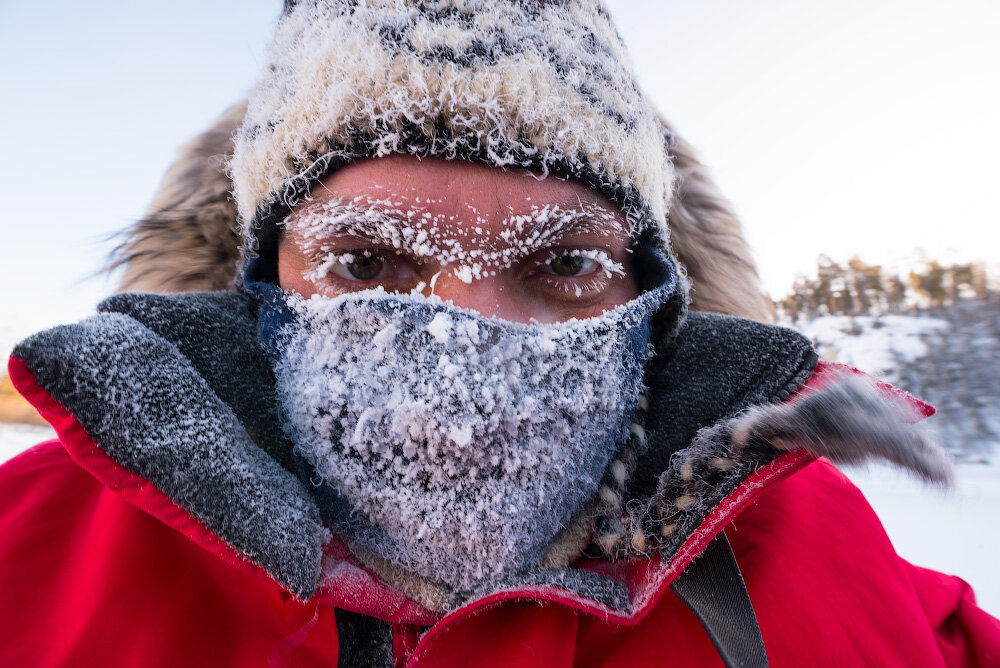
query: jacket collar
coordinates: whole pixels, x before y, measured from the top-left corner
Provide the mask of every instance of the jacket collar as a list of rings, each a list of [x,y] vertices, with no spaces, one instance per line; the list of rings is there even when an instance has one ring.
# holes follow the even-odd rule
[[[17,347],[13,355],[25,369],[19,388],[32,382],[66,411],[94,445],[130,474],[145,479],[235,550],[299,598],[308,599],[319,591],[338,600],[346,595],[341,576],[367,581],[370,591],[382,591],[382,617],[435,618],[361,568],[323,526],[313,497],[288,467],[289,444],[281,431],[275,408],[273,375],[254,335],[256,323],[246,298],[234,292],[169,295],[120,294],[102,303],[98,316],[32,336]],[[658,569],[656,578],[641,577],[642,582],[661,582],[693,557],[708,525],[718,532],[737,507],[726,503],[741,486],[776,480],[811,458],[801,451],[779,458],[779,449],[762,447],[731,451],[725,439],[699,449],[698,432],[755,405],[781,401],[803,387],[813,373],[817,359],[808,340],[791,330],[727,316],[691,313],[665,353],[650,368],[648,422],[644,431],[645,449],[632,464],[636,472],[616,503],[647,512],[631,519],[624,514],[618,545],[653,558],[646,566],[588,560],[580,568],[542,569],[523,574],[500,592],[480,592],[479,602],[520,591],[542,591],[629,618],[650,592],[649,586],[635,587],[637,569]],[[711,472],[695,501],[664,508],[663,500],[688,478],[689,469],[677,464],[682,460]],[[632,540],[629,522],[649,524],[645,535],[660,534],[655,544]],[[365,606],[340,600],[341,607],[356,609]]]

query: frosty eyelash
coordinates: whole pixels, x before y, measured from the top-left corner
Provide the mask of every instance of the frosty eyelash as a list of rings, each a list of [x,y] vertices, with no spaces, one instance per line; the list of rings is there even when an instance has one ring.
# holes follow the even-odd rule
[[[315,283],[325,280],[332,269],[339,264],[347,264],[354,261],[356,256],[355,252],[347,251],[330,250],[326,251],[321,250],[316,254],[321,256],[315,260],[310,262],[310,267],[302,275],[308,280]],[[364,251],[369,254],[365,256],[370,258],[370,251]]]
[[[314,250],[309,259],[310,268],[303,272],[303,276],[314,284],[328,279],[332,270],[339,265],[348,265],[354,262],[359,258],[372,258],[377,256],[386,259],[388,254],[374,249],[361,249],[351,250],[322,248]]]
[[[567,256],[572,257],[579,257],[591,260],[601,266],[606,278],[610,279],[614,275],[625,278],[626,274],[623,264],[614,261],[606,251],[599,249],[577,249],[550,250],[546,262]]]
[[[569,280],[547,276],[543,280],[556,290],[567,295],[571,295],[578,300],[585,295],[592,295],[598,293],[607,286],[607,279],[602,276],[595,277],[583,280]]]

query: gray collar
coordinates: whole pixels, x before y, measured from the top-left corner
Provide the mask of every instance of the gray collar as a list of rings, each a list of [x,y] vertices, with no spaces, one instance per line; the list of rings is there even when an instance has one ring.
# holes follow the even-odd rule
[[[280,429],[274,396],[274,380],[268,360],[258,347],[252,303],[242,294],[229,292],[166,295],[120,294],[102,302],[95,317],[34,335],[18,345],[13,354],[24,360],[40,386],[77,418],[97,444],[126,469],[144,477],[299,598],[309,599],[318,586],[323,545],[329,538],[312,495],[289,469],[290,444]],[[639,460],[626,496],[640,500],[652,500],[674,453],[690,445],[698,431],[755,404],[779,401],[804,382],[818,360],[808,340],[792,330],[725,316],[691,312],[674,339],[649,369],[648,449]],[[589,583],[591,578],[563,570],[525,575],[525,583],[545,581],[583,590],[617,609],[627,605],[627,596],[612,584]],[[721,479],[704,501],[709,509],[769,458],[762,455]],[[685,536],[681,531],[665,550],[667,560]]]

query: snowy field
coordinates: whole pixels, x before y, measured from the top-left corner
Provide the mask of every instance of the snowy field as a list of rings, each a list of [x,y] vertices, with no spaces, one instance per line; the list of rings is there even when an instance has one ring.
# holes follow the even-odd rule
[[[837,360],[893,382],[898,368],[903,364],[915,362],[928,354],[929,349],[925,339],[930,334],[947,331],[949,322],[936,318],[888,314],[880,316],[824,316],[796,322],[793,326],[817,343],[817,350],[824,358]]]
[[[21,452],[37,444],[55,437],[55,432],[50,428],[46,427],[12,424],[0,422],[0,462],[4,462],[12,458]]]
[[[997,525],[1000,514],[1000,465],[967,463],[956,466],[956,488],[947,492],[927,486],[911,477],[884,466],[872,466],[867,469],[845,470],[846,474],[862,491],[880,518],[898,553],[912,563],[961,577],[972,586],[980,606],[994,616],[1000,617],[1000,571],[996,565],[1000,550],[1000,530]]]
[[[1000,532],[995,528],[1000,514],[1000,465],[964,464],[957,467],[957,489],[947,493],[928,487],[886,467],[874,466],[866,470],[850,470],[846,473],[862,490],[882,520],[899,554],[916,564],[960,576],[972,585],[981,606],[995,616],[1000,616],[1000,582],[996,562],[1000,547]],[[51,429],[0,424],[0,461],[5,461],[25,449],[54,435]]]

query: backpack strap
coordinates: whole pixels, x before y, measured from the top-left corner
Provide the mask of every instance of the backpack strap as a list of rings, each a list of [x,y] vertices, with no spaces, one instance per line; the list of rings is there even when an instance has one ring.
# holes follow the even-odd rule
[[[696,616],[708,634],[727,668],[764,668],[769,665],[760,629],[742,576],[728,540],[724,532],[720,532],[707,547],[671,584],[671,588]]]

